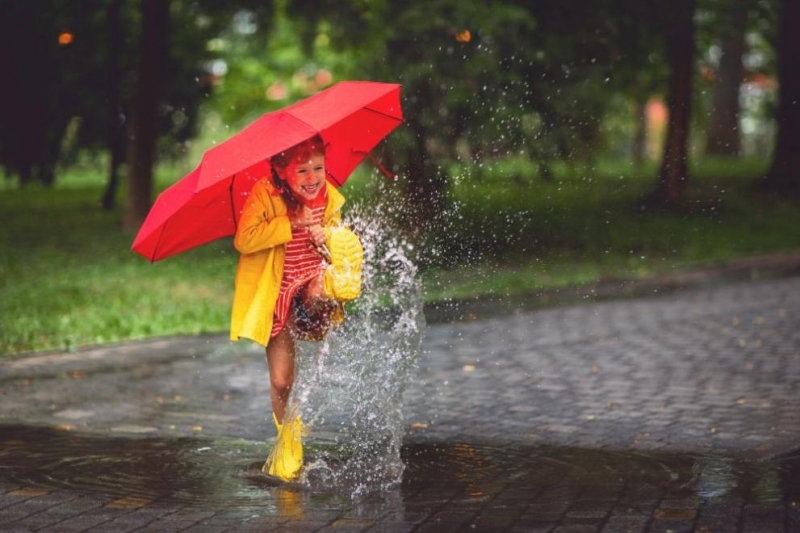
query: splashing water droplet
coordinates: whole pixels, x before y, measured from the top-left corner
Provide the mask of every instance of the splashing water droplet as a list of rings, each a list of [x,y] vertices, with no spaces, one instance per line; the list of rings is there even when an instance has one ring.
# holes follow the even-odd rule
[[[307,459],[300,482],[312,490],[348,491],[355,497],[390,489],[401,482],[404,465],[400,457],[403,432],[402,393],[415,368],[425,324],[422,308],[422,290],[416,267],[406,254],[412,249],[376,215],[351,212],[346,222],[360,238],[365,249],[361,296],[348,305],[345,323],[332,332],[323,343],[299,343],[296,381],[293,392],[292,409],[298,409],[310,431],[306,439]]]

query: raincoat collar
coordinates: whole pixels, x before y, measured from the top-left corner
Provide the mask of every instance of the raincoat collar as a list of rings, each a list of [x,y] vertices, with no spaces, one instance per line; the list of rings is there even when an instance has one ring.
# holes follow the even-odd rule
[[[329,222],[337,212],[339,212],[345,202],[345,198],[331,183],[326,181],[326,186],[328,198],[328,202],[323,217],[323,225]]]

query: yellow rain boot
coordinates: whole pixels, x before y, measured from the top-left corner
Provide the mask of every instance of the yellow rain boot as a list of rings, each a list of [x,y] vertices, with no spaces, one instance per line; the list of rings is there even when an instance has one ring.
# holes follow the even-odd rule
[[[303,453],[301,437],[303,430],[302,422],[299,416],[294,418],[291,422],[280,425],[273,412],[273,420],[276,426],[278,433],[273,449],[262,468],[262,472],[285,481],[293,480],[303,465]]]

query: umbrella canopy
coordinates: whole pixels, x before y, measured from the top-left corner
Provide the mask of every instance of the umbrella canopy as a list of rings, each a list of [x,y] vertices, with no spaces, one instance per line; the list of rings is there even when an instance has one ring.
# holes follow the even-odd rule
[[[271,174],[269,162],[270,157],[318,134],[326,145],[325,163],[329,181],[337,186],[343,185],[354,169],[380,141],[403,121],[399,85],[375,82],[350,81],[339,83],[306,99],[277,111],[263,115],[236,135],[205,152],[197,168],[164,191],[157,198],[134,241],[132,249],[153,262],[234,233],[247,196],[255,182]]]

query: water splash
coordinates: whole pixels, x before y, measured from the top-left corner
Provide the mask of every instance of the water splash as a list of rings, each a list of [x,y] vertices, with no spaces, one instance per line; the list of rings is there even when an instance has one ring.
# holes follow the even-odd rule
[[[299,343],[297,364],[297,376],[290,408],[300,411],[310,432],[306,439],[307,460],[300,482],[313,490],[347,490],[354,496],[390,489],[400,482],[404,468],[400,455],[403,431],[402,395],[416,365],[425,323],[422,308],[422,290],[416,267],[409,257],[412,247],[386,226],[385,219],[357,208],[347,217],[347,223],[361,239],[364,249],[364,264],[361,296],[347,306],[347,320],[322,343]]]

